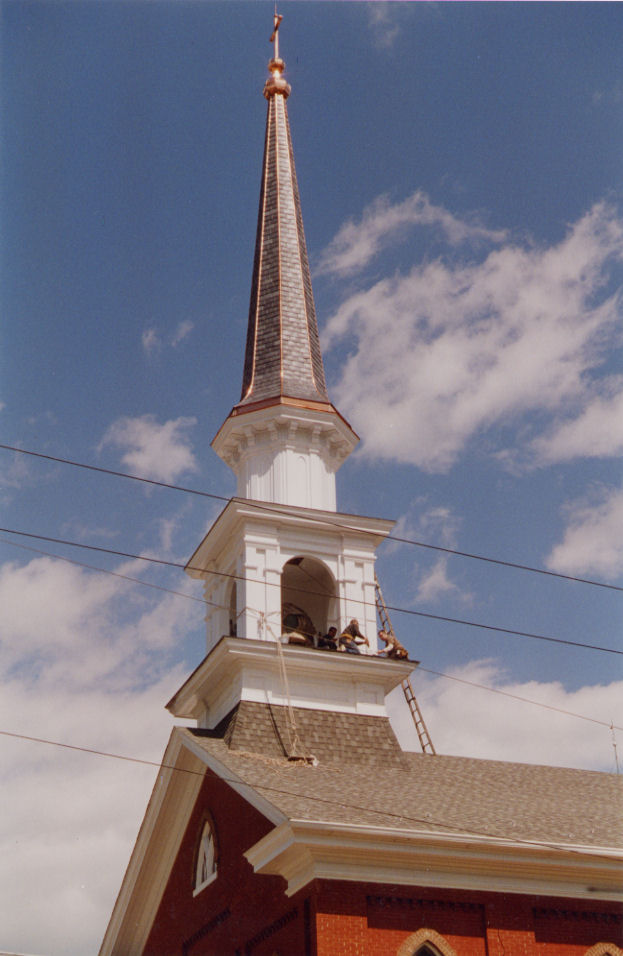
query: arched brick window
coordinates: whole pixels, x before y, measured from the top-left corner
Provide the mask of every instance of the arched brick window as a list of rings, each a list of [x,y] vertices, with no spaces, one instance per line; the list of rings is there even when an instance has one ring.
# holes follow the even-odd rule
[[[199,892],[216,878],[217,868],[216,841],[213,827],[211,821],[206,820],[203,825],[197,847],[194,874],[193,888],[195,895]]]
[[[397,952],[397,956],[457,956],[456,952],[438,932],[432,929],[422,928],[408,937],[401,945]],[[613,954],[613,956],[618,956],[618,954]]]
[[[613,943],[601,942],[594,945],[586,951],[585,956],[623,956],[623,951]]]

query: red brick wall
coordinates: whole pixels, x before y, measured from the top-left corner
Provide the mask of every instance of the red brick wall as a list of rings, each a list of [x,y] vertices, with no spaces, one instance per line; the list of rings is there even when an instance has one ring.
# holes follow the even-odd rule
[[[486,893],[327,881],[317,881],[314,887],[317,914],[318,956],[344,956],[354,954],[369,956],[388,956],[395,953],[408,937],[424,927],[439,933],[459,956],[581,956],[596,942],[611,942],[623,948],[623,906],[596,901],[551,899],[498,893]]]
[[[269,956],[276,951],[283,954],[305,954],[312,921],[304,892],[291,899],[285,895],[285,881],[279,877],[256,876],[242,854],[273,827],[269,822],[218,778],[208,772],[186,830],[144,952],[148,956],[232,956],[236,953]],[[217,837],[218,876],[214,881],[193,898],[193,882],[196,850],[205,818],[205,807],[209,810]]]

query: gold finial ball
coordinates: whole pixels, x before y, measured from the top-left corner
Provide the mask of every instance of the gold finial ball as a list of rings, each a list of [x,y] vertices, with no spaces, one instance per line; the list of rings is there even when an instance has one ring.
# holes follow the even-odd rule
[[[265,84],[264,89],[264,95],[267,99],[276,94],[280,94],[287,98],[291,92],[291,88],[285,79],[282,74],[285,69],[285,62],[280,58],[274,58],[269,61],[268,66],[270,75]]]

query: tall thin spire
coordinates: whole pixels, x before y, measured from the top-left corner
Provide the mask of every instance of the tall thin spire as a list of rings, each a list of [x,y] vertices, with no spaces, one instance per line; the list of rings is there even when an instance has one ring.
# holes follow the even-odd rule
[[[285,64],[279,55],[279,29],[282,18],[275,10],[273,34],[274,54],[268,65],[269,76],[264,87],[264,95],[268,102],[265,144],[246,348],[241,397],[236,409],[240,411],[258,402],[278,402],[283,398],[329,404],[319,339],[286,104],[291,89],[284,77]]]
[[[237,476],[237,496],[330,511],[336,511],[336,472],[358,442],[356,434],[330,402],[326,388],[286,105],[291,88],[284,77],[285,64],[279,55],[279,29],[282,18],[275,10],[272,38],[274,49],[263,93],[268,103],[261,189],[241,397],[213,439],[212,447]]]

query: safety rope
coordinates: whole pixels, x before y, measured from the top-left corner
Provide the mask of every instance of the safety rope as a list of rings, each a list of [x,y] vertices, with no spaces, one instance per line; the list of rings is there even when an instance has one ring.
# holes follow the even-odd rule
[[[265,620],[262,614],[264,625],[273,637],[277,646],[277,654],[279,662],[283,691],[287,701],[287,710],[286,727],[288,739],[288,749],[289,747],[288,759],[292,759],[311,760],[310,756],[306,755],[303,750],[299,737],[294,711],[291,700],[289,684],[287,673],[285,657],[281,641],[280,636],[276,635],[272,628]]]

